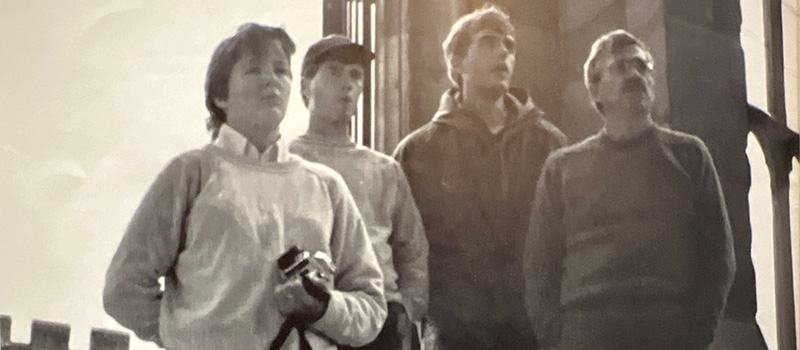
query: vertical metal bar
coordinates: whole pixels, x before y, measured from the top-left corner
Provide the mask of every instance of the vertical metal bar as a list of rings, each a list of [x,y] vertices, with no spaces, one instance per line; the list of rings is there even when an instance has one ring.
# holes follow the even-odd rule
[[[388,37],[386,33],[390,32],[387,27],[388,25],[385,15],[388,0],[378,0],[375,5],[375,15],[374,20],[375,24],[375,44],[374,48],[375,58],[374,62],[375,72],[374,78],[375,84],[374,88],[375,92],[374,97],[374,122],[373,149],[386,153],[386,132],[387,128],[386,97],[388,93],[387,88],[387,62],[386,57]]]
[[[775,282],[778,348],[782,350],[797,349],[797,339],[795,326],[791,232],[791,228],[789,208],[789,170],[771,169],[772,177],[771,186],[772,190]],[[785,125],[786,119],[783,49],[782,0],[763,0],[764,18],[764,28],[766,52],[768,109],[773,118]]]
[[[369,64],[369,70],[371,74],[371,87],[370,91],[371,109],[370,127],[368,130],[368,136],[370,140],[370,144],[371,148],[375,149],[376,142],[375,139],[375,130],[377,125],[376,121],[379,117],[377,114],[377,108],[376,99],[378,91],[378,85],[376,84],[377,76],[377,62],[373,59]],[[373,53],[377,51],[376,41],[380,39],[377,36],[377,20],[376,16],[377,6],[375,0],[371,0],[369,5],[370,25],[368,29],[370,33],[371,40],[368,46]]]
[[[365,69],[362,103],[363,103],[362,112],[361,141],[363,146],[371,147],[372,107],[372,78],[373,74],[371,69]],[[372,24],[370,0],[363,0],[359,2],[361,6],[360,11],[362,21],[360,27],[362,35],[362,45],[369,47],[372,41],[372,31],[371,33]]]
[[[400,139],[411,132],[410,111],[410,97],[411,87],[410,89],[409,54],[408,46],[409,40],[409,27],[408,0],[398,0],[398,4],[400,16],[399,35],[399,49],[397,58],[399,62],[399,79],[400,85],[399,92],[400,112],[399,123]]]

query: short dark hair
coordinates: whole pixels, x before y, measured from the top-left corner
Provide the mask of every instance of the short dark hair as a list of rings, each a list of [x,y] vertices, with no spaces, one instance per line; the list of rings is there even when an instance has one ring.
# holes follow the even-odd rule
[[[246,52],[258,55],[266,53],[264,44],[272,40],[278,40],[284,53],[289,61],[296,49],[295,44],[283,28],[250,23],[246,23],[240,26],[234,35],[225,39],[216,47],[208,67],[205,86],[206,106],[210,113],[207,122],[207,129],[212,132],[212,137],[216,139],[220,126],[227,121],[225,111],[218,107],[214,100],[218,98],[227,98],[230,77],[233,67]]]
[[[598,64],[601,58],[611,54],[616,54],[630,46],[638,46],[643,50],[649,63],[653,65],[653,58],[646,44],[642,41],[630,33],[622,29],[618,29],[605,34],[599,38],[593,43],[590,54],[584,65],[584,82],[587,89],[591,92],[593,88],[602,78],[602,71]],[[592,97],[593,104],[598,111],[602,112],[602,105],[598,104]]]
[[[495,5],[490,3],[486,3],[480,8],[458,19],[451,29],[447,37],[442,44],[445,62],[447,66],[448,75],[450,79],[456,86],[461,87],[462,83],[462,79],[453,72],[453,60],[457,57],[464,57],[469,47],[474,39],[473,36],[483,29],[491,29],[495,30],[499,33],[515,36],[515,30],[507,13]]]

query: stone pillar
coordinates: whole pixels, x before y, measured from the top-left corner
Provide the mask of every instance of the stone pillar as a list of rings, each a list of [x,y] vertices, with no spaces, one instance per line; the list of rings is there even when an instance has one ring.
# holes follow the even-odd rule
[[[409,87],[408,91],[409,105],[409,131],[413,131],[430,120],[438,108],[438,104],[441,94],[451,86],[443,56],[441,45],[448,33],[451,25],[465,12],[466,7],[459,1],[408,0],[408,10],[407,14]]]

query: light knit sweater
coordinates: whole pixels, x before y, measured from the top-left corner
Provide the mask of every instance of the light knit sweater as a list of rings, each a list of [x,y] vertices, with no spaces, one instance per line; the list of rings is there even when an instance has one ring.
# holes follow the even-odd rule
[[[104,302],[107,313],[146,341],[160,339],[169,349],[265,349],[273,339],[284,320],[278,309],[274,292],[281,279],[275,260],[293,244],[306,250],[328,252],[336,266],[335,286],[323,317],[309,327],[307,334],[313,349],[335,349],[333,342],[357,346],[368,343],[378,335],[386,315],[386,304],[383,293],[383,278],[357,207],[342,178],[329,168],[289,155],[280,141],[261,155],[241,134],[224,125],[214,144],[178,156],[163,170],[146,194],[132,220],[107,271]],[[294,330],[282,349],[299,349],[297,334]],[[158,281],[164,275],[165,287],[162,295]]]
[[[347,139],[338,139],[319,135],[305,134],[290,143],[289,150],[307,160],[320,163],[332,168],[341,174],[353,195],[365,222],[374,249],[384,275],[384,287],[387,301],[402,302],[412,321],[416,321],[426,314],[428,299],[428,244],[421,219],[404,174],[399,164],[392,158],[362,146],[357,145]]]

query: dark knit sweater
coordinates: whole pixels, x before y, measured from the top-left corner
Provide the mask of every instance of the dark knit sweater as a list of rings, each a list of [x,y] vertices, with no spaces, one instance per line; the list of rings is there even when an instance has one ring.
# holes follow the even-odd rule
[[[568,310],[616,303],[658,301],[671,301],[685,307],[701,342],[710,341],[732,281],[734,266],[731,233],[717,175],[710,155],[703,142],[696,137],[654,126],[625,141],[614,140],[602,132],[576,145],[560,150],[548,158],[538,183],[525,254],[526,298],[529,313],[538,335],[547,338],[559,337],[561,313]]]

